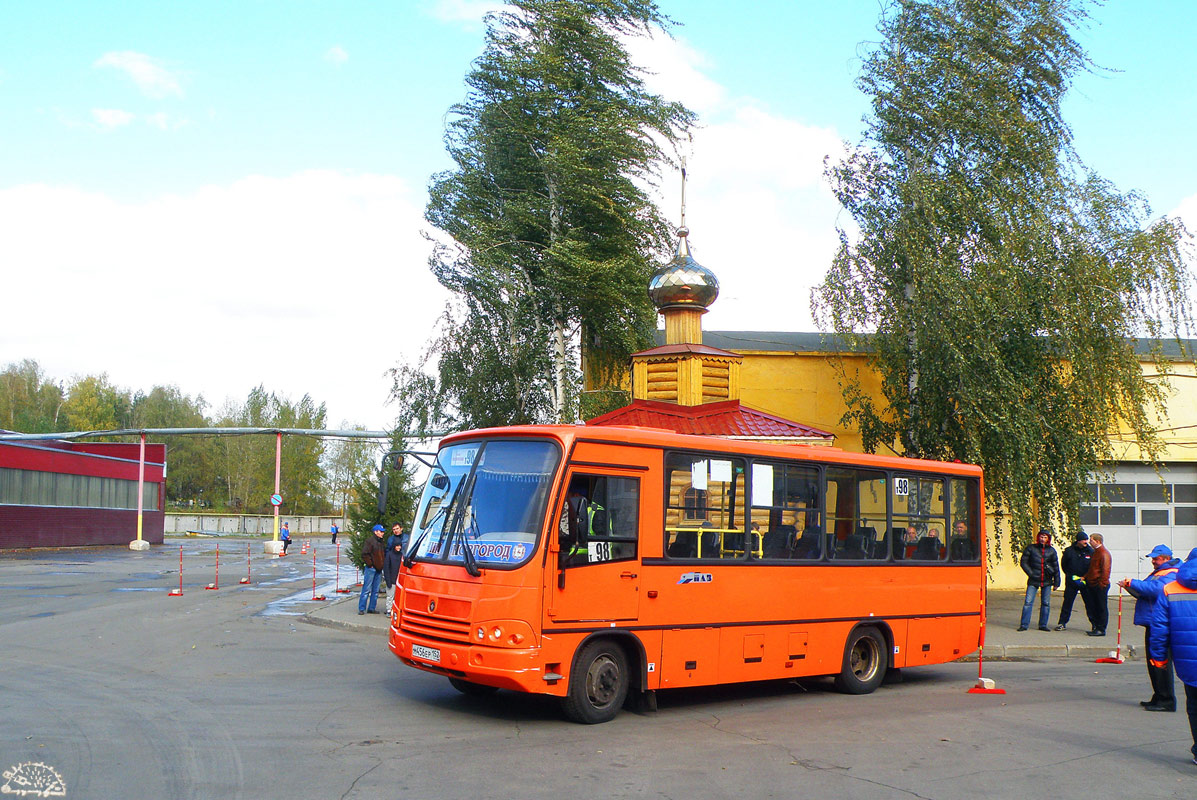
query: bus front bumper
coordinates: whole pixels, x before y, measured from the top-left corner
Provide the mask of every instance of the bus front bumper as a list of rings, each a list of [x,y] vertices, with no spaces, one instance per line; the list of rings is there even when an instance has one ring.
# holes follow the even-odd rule
[[[550,673],[546,676],[541,648],[508,648],[465,644],[424,638],[391,628],[388,647],[404,663],[416,668],[484,685],[532,693],[564,694],[561,675]]]

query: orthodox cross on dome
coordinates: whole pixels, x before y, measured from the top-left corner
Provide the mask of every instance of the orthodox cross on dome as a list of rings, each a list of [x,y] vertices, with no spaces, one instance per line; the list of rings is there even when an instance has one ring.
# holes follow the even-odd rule
[[[673,259],[655,271],[649,282],[648,294],[658,311],[666,318],[666,342],[670,344],[690,343],[701,344],[701,324],[699,318],[718,296],[719,284],[713,272],[697,262],[691,254],[688,239],[689,232],[685,222],[685,194],[687,171],[684,157],[682,163],[681,223],[677,231],[679,242]]]

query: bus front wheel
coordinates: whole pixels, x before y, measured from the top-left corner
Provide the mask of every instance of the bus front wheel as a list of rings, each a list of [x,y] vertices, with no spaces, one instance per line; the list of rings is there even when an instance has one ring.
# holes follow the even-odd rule
[[[497,687],[490,686],[479,684],[456,678],[449,678],[450,684],[458,691],[465,695],[473,697],[483,697],[491,695],[498,691]]]
[[[585,724],[593,724],[606,722],[614,718],[624,703],[629,689],[629,681],[627,659],[622,649],[612,641],[596,640],[585,646],[577,656],[570,678],[568,692],[563,701],[563,709],[566,716],[573,721]]]
[[[836,687],[842,692],[850,694],[865,694],[873,692],[884,681],[887,665],[885,641],[880,632],[871,627],[862,627],[853,631],[849,637],[845,647],[842,669],[835,681]]]

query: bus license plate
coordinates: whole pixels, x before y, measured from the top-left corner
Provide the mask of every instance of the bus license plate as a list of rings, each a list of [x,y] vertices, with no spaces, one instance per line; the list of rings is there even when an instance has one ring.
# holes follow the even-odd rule
[[[440,651],[436,649],[414,644],[412,646],[412,656],[418,658],[436,663],[440,663]]]

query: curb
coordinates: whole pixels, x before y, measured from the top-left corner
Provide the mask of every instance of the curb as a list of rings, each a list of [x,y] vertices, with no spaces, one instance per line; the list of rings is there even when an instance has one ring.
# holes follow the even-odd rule
[[[335,600],[329,604],[302,614],[301,619],[313,625],[357,632],[367,632],[378,631],[384,634],[388,633],[390,627],[389,616],[383,617],[388,621],[384,624],[360,622],[356,619],[357,596],[346,596]],[[340,619],[341,613],[336,609],[344,604],[352,611],[344,612],[348,619]]]
[[[1044,658],[1073,658],[1094,659],[1106,657],[1117,648],[1088,645],[1041,645],[988,645],[984,648],[983,657],[987,660],[1014,660]],[[1125,661],[1139,660],[1133,648],[1124,646],[1121,655]],[[976,654],[968,656],[968,660],[976,660]]]
[[[310,624],[318,626],[351,631],[360,632],[370,632],[376,629],[368,625],[342,621],[315,616],[309,612],[302,615],[302,620]],[[385,629],[379,632],[385,633]]]

